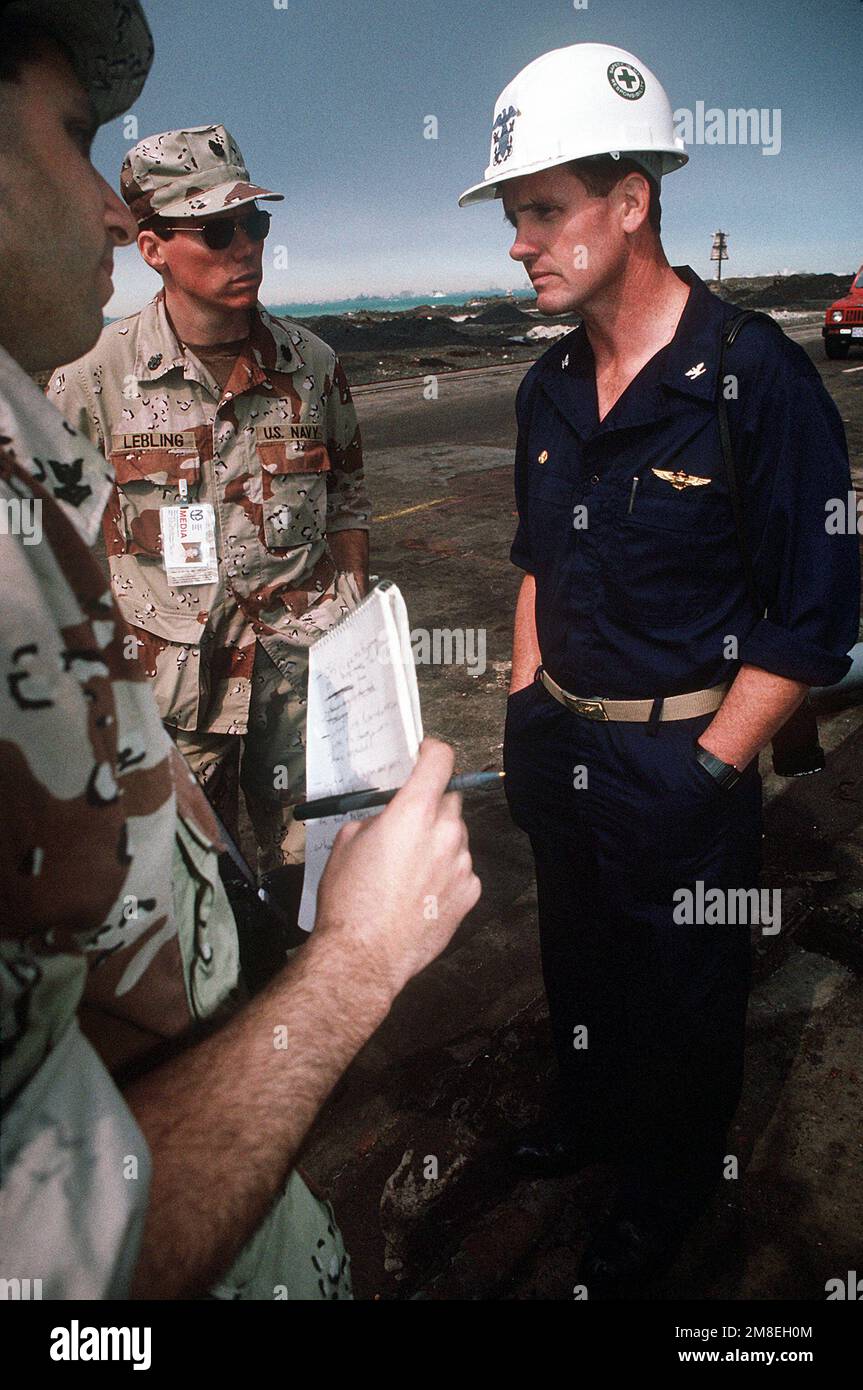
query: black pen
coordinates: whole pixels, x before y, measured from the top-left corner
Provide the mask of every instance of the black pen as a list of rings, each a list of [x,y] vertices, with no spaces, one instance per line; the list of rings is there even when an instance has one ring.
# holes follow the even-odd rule
[[[335,795],[298,803],[292,809],[294,820],[303,821],[345,814],[352,811],[387,805],[397,794],[400,788],[384,790],[373,788],[364,791]],[[502,785],[505,774],[500,770],[459,774],[452,777],[446,787],[446,792],[485,789]]]

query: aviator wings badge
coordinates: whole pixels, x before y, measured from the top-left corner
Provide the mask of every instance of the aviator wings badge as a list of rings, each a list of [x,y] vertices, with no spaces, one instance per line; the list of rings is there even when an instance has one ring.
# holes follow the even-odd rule
[[[709,485],[712,479],[695,475],[690,475],[682,470],[675,471],[654,468],[650,469],[658,478],[669,483],[677,490],[682,490],[688,487]]]

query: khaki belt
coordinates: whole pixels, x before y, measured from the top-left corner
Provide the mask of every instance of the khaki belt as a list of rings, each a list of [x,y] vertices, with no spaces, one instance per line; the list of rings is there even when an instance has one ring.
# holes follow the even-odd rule
[[[572,712],[591,719],[602,721],[648,722],[654,703],[653,699],[631,700],[610,700],[598,698],[589,699],[575,696],[558,685],[542,668],[539,679],[552,696]],[[663,721],[685,719],[712,712],[720,706],[731,682],[688,693],[665,697],[659,718]]]

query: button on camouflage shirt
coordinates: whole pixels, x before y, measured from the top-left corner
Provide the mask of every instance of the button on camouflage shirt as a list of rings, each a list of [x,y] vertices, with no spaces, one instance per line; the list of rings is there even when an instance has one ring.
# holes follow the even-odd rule
[[[348,384],[335,353],[309,330],[255,308],[249,340],[223,391],[204,365],[177,340],[161,293],[138,314],[109,325],[90,354],[54,374],[48,388],[49,399],[109,457],[116,482],[103,526],[117,604],[137,635],[163,718],[177,728],[236,733],[246,730],[256,640],[290,678],[296,647],[307,647],[357,602],[355,584],[337,572],[326,536],[340,530],[369,528],[370,509],[364,486],[360,437]],[[186,498],[214,505],[219,579],[210,584],[171,588],[163,564],[159,509]]]

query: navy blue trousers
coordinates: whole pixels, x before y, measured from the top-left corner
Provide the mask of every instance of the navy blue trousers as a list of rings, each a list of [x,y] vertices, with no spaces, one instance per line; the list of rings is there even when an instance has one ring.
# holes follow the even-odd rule
[[[562,1102],[576,1132],[596,1137],[605,1150],[624,1160],[632,1197],[679,1211],[697,1207],[721,1175],[729,1128],[742,1087],[745,1015],[750,982],[750,926],[675,922],[675,889],[758,887],[761,840],[761,788],[756,759],[731,791],[722,788],[693,760],[692,745],[713,715],[653,725],[593,721],[568,712],[537,682],[508,699],[504,746],[507,797],[514,822],[529,835],[535,859],[542,966],[561,1081]]]

